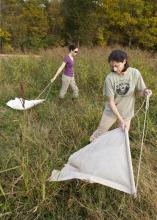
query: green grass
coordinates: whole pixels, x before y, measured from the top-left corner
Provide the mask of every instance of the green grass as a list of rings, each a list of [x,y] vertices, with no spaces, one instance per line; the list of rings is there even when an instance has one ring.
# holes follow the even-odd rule
[[[48,101],[27,111],[21,112],[10,109],[4,104],[9,100],[19,95],[19,85],[20,81],[24,81],[25,93],[25,98],[33,100],[49,82],[60,64],[65,53],[65,49],[56,49],[41,53],[41,58],[26,57],[20,58],[1,58],[0,86],[0,219],[17,220],[32,220],[37,219],[44,220],[105,220],[122,219],[126,220],[130,219],[153,220],[157,219],[157,166],[156,162],[157,158],[157,90],[156,86],[157,72],[157,56],[138,50],[129,50],[125,48],[129,54],[131,66],[139,69],[144,77],[146,83],[153,91],[153,95],[150,101],[150,106],[148,114],[146,130],[139,185],[139,195],[136,199],[125,193],[97,184],[91,184],[78,180],[74,180],[62,182],[48,182],[47,180],[53,169],[61,169],[71,154],[87,144],[90,136],[97,126],[103,111],[104,106],[103,89],[104,79],[109,70],[107,58],[111,48],[97,48],[93,49],[81,48],[75,63],[76,79],[80,92],[80,96],[78,100],[72,100],[72,95],[70,90],[63,101],[59,100],[58,95],[61,84],[61,77],[59,77],[53,85]],[[130,139],[134,170],[136,177],[140,148],[141,138],[144,116],[144,108],[132,121],[130,133]],[[143,98],[137,98],[136,111],[142,103]]]

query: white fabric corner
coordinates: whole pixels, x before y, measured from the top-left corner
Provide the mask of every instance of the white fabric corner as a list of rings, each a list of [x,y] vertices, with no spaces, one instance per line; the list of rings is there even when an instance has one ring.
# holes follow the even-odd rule
[[[13,100],[11,100],[6,103],[6,105],[13,109],[20,110],[26,110],[31,108],[45,101],[45,99],[33,100],[25,100],[21,98],[17,98],[17,97]]]
[[[127,131],[124,132],[121,128],[117,128],[102,135],[93,142],[74,153],[70,156],[67,163],[61,171],[53,170],[53,171],[49,180],[52,181],[60,181],[72,179],[79,179],[87,181],[93,183],[99,183],[125,192],[131,194],[136,194],[135,184],[134,179],[132,164],[131,157],[129,142],[128,133]]]

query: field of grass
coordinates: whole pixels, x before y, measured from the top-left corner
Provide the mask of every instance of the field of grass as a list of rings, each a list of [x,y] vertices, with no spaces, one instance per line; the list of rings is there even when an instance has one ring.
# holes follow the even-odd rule
[[[37,219],[44,220],[121,220],[157,220],[157,101],[157,89],[156,85],[157,79],[157,56],[140,50],[130,50],[126,49],[130,58],[130,65],[140,70],[146,83],[153,91],[153,95],[150,100],[150,107],[148,113],[143,152],[139,185],[138,197],[135,199],[129,195],[114,189],[97,184],[91,184],[78,180],[74,180],[62,182],[48,182],[47,180],[53,169],[61,169],[71,154],[86,145],[92,132],[96,129],[103,111],[104,105],[103,89],[104,79],[109,70],[107,58],[112,48],[81,49],[75,63],[76,80],[80,91],[80,96],[78,100],[73,100],[71,91],[69,90],[64,100],[59,100],[58,95],[61,84],[61,76],[57,79],[53,85],[49,96],[46,102],[27,111],[21,112],[8,108],[5,103],[9,100],[18,96],[19,92],[19,83],[23,81],[25,89],[25,98],[30,99],[35,98],[48,83],[61,63],[66,50],[58,48],[50,51],[42,52],[38,58],[31,57],[10,57],[1,59],[0,86],[0,219],[15,220],[33,220]],[[144,107],[132,121],[130,132],[130,143],[134,170],[136,178],[140,149],[141,139],[144,117]],[[137,98],[136,105],[136,111],[141,105],[144,98]]]

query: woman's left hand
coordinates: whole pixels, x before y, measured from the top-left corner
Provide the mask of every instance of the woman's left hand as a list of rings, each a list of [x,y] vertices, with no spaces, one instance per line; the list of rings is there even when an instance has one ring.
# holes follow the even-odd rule
[[[152,90],[148,89],[145,89],[144,92],[144,96],[149,96],[149,98],[152,94]]]

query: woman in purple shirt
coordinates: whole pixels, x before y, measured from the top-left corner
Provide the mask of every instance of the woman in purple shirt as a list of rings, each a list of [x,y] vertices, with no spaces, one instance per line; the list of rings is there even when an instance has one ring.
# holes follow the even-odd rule
[[[69,86],[71,86],[72,90],[73,90],[73,94],[74,98],[77,98],[78,96],[79,91],[75,81],[74,74],[74,68],[73,70],[74,62],[74,56],[76,56],[78,52],[78,48],[74,45],[70,45],[68,46],[69,52],[69,54],[64,57],[64,60],[62,64],[58,69],[55,75],[51,80],[52,83],[62,71],[64,68],[64,74],[62,76],[62,85],[59,96],[60,98],[64,98],[65,95]]]

